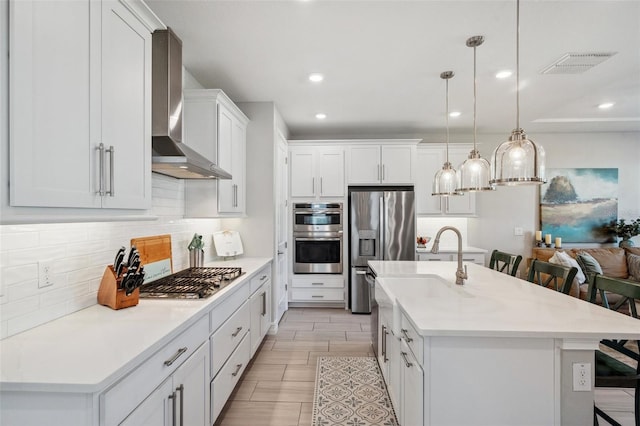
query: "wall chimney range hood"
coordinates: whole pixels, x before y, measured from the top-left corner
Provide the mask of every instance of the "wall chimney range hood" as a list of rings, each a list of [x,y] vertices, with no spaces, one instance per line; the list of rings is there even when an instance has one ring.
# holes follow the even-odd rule
[[[185,144],[181,142],[182,132],[182,43],[171,29],[157,30],[153,33],[152,42],[152,171],[161,174],[181,179],[231,179],[231,174],[221,168]]]

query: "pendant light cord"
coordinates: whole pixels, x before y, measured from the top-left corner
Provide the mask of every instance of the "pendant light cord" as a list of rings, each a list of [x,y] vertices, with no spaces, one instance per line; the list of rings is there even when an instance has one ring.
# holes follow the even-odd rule
[[[476,88],[477,84],[476,69],[476,46],[473,47],[474,55],[474,101],[473,106],[474,122],[474,152],[477,151],[476,144],[476,123],[477,119],[476,106],[476,93],[477,89]]]
[[[516,97],[517,101],[516,112],[517,118],[516,125],[516,129],[520,129],[520,121],[519,98],[519,54],[520,32],[520,22],[519,18],[520,14],[519,7],[520,9],[520,4],[519,0],[517,0],[517,17],[516,22],[517,26],[516,43]]]
[[[446,162],[449,163],[449,81],[450,80],[446,79]]]

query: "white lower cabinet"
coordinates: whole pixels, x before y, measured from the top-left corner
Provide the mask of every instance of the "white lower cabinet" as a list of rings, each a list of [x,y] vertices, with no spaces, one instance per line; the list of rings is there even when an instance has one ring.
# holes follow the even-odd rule
[[[296,274],[292,279],[291,302],[344,302],[344,279],[342,275],[312,274]]]
[[[271,324],[271,283],[270,279],[265,279],[262,284],[252,295],[249,302],[251,314],[250,336],[251,342],[251,356],[252,358],[258,348],[269,329]],[[253,279],[259,281],[260,276]]]
[[[402,394],[400,412],[400,424],[407,425],[423,425],[424,417],[424,375],[423,370],[404,340],[402,340],[400,349],[401,377]]]
[[[211,424],[213,424],[219,415],[231,393],[240,379],[250,360],[250,337],[246,333],[238,346],[218,373],[211,383]]]
[[[457,253],[444,253],[417,253],[417,260],[422,261],[457,261]],[[481,265],[485,264],[485,253],[467,252],[463,252],[463,262],[469,262]]]
[[[185,362],[148,397],[120,424],[124,426],[189,426],[194,425],[203,426],[207,424],[209,404],[208,379],[209,357],[209,345],[206,341]]]

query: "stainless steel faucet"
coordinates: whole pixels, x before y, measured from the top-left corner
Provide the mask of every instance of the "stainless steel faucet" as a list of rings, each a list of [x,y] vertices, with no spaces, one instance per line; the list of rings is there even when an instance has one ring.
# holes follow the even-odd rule
[[[463,269],[462,258],[463,260],[462,245],[462,236],[460,232],[457,228],[450,226],[445,226],[440,229],[437,233],[431,251],[433,253],[439,253],[439,244],[441,233],[447,230],[453,230],[457,235],[458,241],[458,245],[457,260],[458,264],[456,272],[456,284],[460,285],[464,285],[464,280],[468,278],[466,264]]]

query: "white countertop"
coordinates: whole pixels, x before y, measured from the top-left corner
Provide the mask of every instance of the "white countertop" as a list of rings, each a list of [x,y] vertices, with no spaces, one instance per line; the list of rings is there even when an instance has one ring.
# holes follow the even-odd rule
[[[372,262],[369,264],[377,275],[377,282],[410,320],[421,335],[429,336],[522,337],[558,338],[597,340],[604,338],[621,338],[640,339],[640,321],[587,302],[475,264],[467,263],[469,277],[463,286],[455,285],[455,273],[457,262]]]
[[[469,246],[463,246],[462,249],[463,253],[487,253],[487,250],[480,248]],[[442,246],[442,244],[439,248],[439,253],[457,253],[457,246]],[[421,253],[431,253],[432,241],[431,241],[423,248],[416,248],[416,252]]]
[[[137,306],[116,310],[100,305],[96,305],[0,341],[0,390],[12,390],[90,392],[99,391],[143,361],[205,314],[213,307],[222,302],[242,284],[272,260],[268,258],[241,258],[234,260],[208,263],[204,266],[235,266],[243,268],[244,274],[209,298],[198,300],[170,299],[140,299]]]

